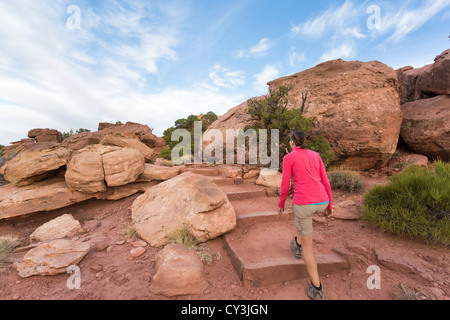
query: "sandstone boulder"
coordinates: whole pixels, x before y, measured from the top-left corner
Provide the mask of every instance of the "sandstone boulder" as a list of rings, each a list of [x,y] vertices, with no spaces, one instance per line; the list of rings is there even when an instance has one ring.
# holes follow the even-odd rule
[[[132,207],[132,219],[137,232],[141,238],[154,247],[166,245],[170,237],[175,231],[185,228],[198,240],[202,242],[212,239],[230,231],[236,227],[236,215],[233,207],[229,201],[227,196],[210,178],[188,172],[161,183],[145,192],[145,194],[136,199]]]
[[[61,132],[58,131],[53,129],[34,129],[29,131],[28,136],[28,137],[33,139],[37,142],[43,142],[60,143],[63,141],[63,137],[61,133]]]
[[[209,287],[203,273],[203,265],[196,252],[181,245],[169,244],[160,252],[156,255],[156,273],[152,280],[150,291],[155,294],[170,297],[189,295],[197,295],[202,294]]]
[[[397,147],[402,119],[402,113],[399,99],[397,73],[390,67],[377,61],[373,61],[364,63],[357,61],[346,62],[340,59],[323,63],[315,67],[297,74],[269,82],[269,91],[273,92],[281,86],[292,86],[288,99],[288,108],[298,108],[302,105],[304,93],[308,93],[304,114],[306,118],[314,119],[316,133],[324,136],[329,142],[336,157],[334,163],[341,166],[360,170],[364,170],[384,165],[392,156]]]
[[[71,150],[55,146],[53,147],[45,148],[38,150],[30,150],[22,152],[20,155],[7,162],[1,167],[0,172],[6,180],[18,186],[25,186],[54,175],[62,168],[67,165],[72,154]]]
[[[413,67],[407,67],[397,70],[397,73],[399,81],[399,87],[401,102],[403,104],[405,103],[423,99],[427,99],[439,95],[450,95],[450,49],[437,56],[434,63],[415,70]]]
[[[443,95],[432,98],[419,100],[403,104],[402,109],[404,114],[404,118],[401,130],[401,136],[409,148],[415,152],[426,156],[432,159],[440,158],[445,161],[450,161],[450,95]]]
[[[65,214],[48,222],[37,228],[30,236],[30,240],[34,241],[43,242],[64,238],[69,234],[81,228],[79,221],[75,220],[71,214]]]
[[[90,250],[90,246],[89,243],[69,240],[63,240],[61,239],[41,244],[27,252],[24,258],[16,266],[19,276],[24,278],[36,275],[54,275],[66,272],[69,266],[78,264]]]
[[[146,145],[151,148],[155,147],[157,140],[157,136],[153,135],[152,130],[146,125],[131,122],[127,122],[125,125],[120,123],[108,126],[103,125],[101,128],[99,125],[99,129],[102,128],[104,129],[97,131],[98,135],[103,138],[104,136],[109,135],[117,136],[128,139],[134,139],[138,140],[142,142]]]
[[[256,180],[256,184],[263,186],[275,188],[281,188],[282,178],[282,174],[277,171],[279,170],[273,169],[264,168],[260,171],[258,179]]]
[[[144,171],[144,166],[145,160],[143,155],[138,150],[125,148],[119,150],[106,153],[102,155],[106,184],[110,187],[122,186],[131,183],[135,182]]]
[[[97,193],[106,191],[105,176],[103,165],[102,155],[94,150],[92,149],[83,149],[74,154],[67,167],[65,178],[67,185],[73,190],[85,193]]]

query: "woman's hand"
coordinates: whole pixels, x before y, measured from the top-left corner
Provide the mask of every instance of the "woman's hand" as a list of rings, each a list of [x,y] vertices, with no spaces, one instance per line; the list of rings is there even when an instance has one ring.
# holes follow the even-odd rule
[[[278,208],[278,213],[279,215],[283,215],[284,213],[284,208]]]
[[[324,214],[327,218],[331,216],[333,213],[334,212],[330,209],[326,209],[326,212],[325,210]]]

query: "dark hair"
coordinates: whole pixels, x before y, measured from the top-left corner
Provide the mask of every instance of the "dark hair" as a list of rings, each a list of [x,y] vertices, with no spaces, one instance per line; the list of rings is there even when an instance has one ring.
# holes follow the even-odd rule
[[[297,148],[298,147],[305,148],[306,146],[306,139],[307,137],[305,133],[300,131],[296,131],[292,132],[290,140],[294,142]]]

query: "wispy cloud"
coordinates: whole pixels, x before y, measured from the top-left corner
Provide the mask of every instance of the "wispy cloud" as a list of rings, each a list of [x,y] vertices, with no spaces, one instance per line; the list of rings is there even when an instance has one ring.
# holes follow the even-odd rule
[[[408,35],[418,30],[431,19],[446,8],[450,6],[450,0],[428,0],[423,2],[420,6],[413,8],[409,7],[410,2],[408,2],[399,9],[386,12],[384,16],[381,20],[381,26],[379,30],[375,30],[373,33],[383,35],[393,33],[388,37],[388,42],[398,43],[406,39]]]
[[[236,58],[255,57],[259,57],[263,56],[268,53],[269,50],[275,46],[275,41],[273,41],[268,38],[262,38],[258,43],[247,50],[238,50],[235,56]]]
[[[232,71],[220,65],[216,64],[212,69],[213,70],[209,73],[209,77],[213,82],[217,86],[227,88],[234,89],[245,84],[245,76],[244,72],[240,71]]]
[[[337,47],[331,49],[323,54],[320,59],[319,62],[323,62],[336,59],[351,59],[355,57],[357,53],[356,47],[354,43],[345,43]]]
[[[254,75],[254,80],[253,87],[260,93],[267,93],[268,88],[267,83],[271,81],[276,79],[280,74],[280,70],[278,66],[274,65],[266,65],[260,72]]]

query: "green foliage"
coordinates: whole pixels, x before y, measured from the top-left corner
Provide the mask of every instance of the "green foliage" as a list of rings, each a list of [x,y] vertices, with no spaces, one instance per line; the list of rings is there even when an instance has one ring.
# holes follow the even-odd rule
[[[4,156],[3,155],[3,148],[6,146],[0,145],[0,157]]]
[[[77,134],[85,132],[92,132],[88,129],[85,129],[82,128],[78,129],[75,133],[71,128],[69,132],[65,132],[62,134],[63,138],[63,140],[64,140],[75,134]]]
[[[363,215],[364,219],[386,231],[402,236],[418,238],[428,243],[435,244],[450,245],[450,164],[437,161],[434,170],[413,166],[408,167],[400,174],[392,177],[390,185],[382,186],[376,186],[365,195]]]
[[[159,157],[169,160],[170,160],[171,156],[171,150],[170,148],[166,148],[162,150],[161,150],[159,154]]]
[[[202,122],[202,134],[206,131],[209,125],[213,122],[218,119],[217,115],[212,112],[208,112],[200,120],[198,116],[192,115],[185,119],[176,120],[174,126],[165,130],[163,134],[163,138],[165,142],[170,148],[162,150],[159,156],[166,159],[170,159],[171,155],[172,149],[179,144],[179,141],[173,141],[171,140],[173,132],[179,129],[184,129],[188,130],[191,134],[191,147],[193,151],[194,145],[194,123],[200,121]]]
[[[361,176],[356,172],[349,170],[332,170],[327,173],[332,189],[336,189],[352,193],[358,192],[362,189],[364,185]]]
[[[291,88],[286,86],[281,86],[279,89],[273,92],[268,96],[263,99],[254,99],[248,100],[248,107],[247,111],[251,117],[252,124],[246,127],[245,130],[250,129],[254,129],[258,132],[259,128],[268,130],[268,150],[270,150],[271,141],[271,129],[278,129],[280,136],[279,147],[280,153],[280,164],[281,166],[283,157],[289,153],[289,144],[292,131],[301,131],[307,134],[313,130],[313,121],[303,116],[303,112],[306,105],[307,93],[303,93],[303,101],[302,105],[295,109],[291,110],[287,108],[288,100],[288,94]],[[331,147],[324,137],[320,136],[315,136],[307,142],[307,148],[319,153],[326,166],[335,156],[331,153]]]

